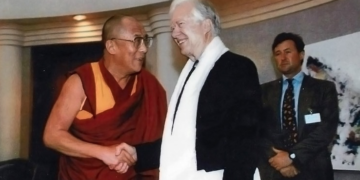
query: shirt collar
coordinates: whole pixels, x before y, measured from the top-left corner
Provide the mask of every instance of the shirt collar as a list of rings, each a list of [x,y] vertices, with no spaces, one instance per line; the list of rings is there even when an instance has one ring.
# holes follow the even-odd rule
[[[292,78],[294,83],[297,82],[295,83],[300,83],[301,84],[303,80],[305,75],[304,74],[301,70],[298,74],[297,74]],[[283,81],[284,83],[284,81],[288,82],[286,80],[290,78],[285,77],[287,76],[282,75]]]

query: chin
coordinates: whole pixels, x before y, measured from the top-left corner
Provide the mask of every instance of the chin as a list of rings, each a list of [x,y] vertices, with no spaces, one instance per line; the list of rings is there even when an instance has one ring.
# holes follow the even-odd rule
[[[143,68],[138,68],[134,69],[134,71],[135,73],[139,73],[142,69]]]
[[[182,51],[180,51],[181,53],[182,54],[186,56],[188,56],[189,52],[190,53],[188,49],[188,47],[184,48],[179,49]]]
[[[284,68],[280,67],[279,70],[281,73],[286,73],[290,70],[288,68]]]

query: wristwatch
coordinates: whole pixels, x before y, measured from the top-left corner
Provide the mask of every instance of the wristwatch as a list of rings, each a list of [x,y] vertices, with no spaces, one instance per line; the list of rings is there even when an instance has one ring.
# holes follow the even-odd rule
[[[296,157],[295,153],[291,152],[289,154],[289,158],[292,160],[294,160]]]

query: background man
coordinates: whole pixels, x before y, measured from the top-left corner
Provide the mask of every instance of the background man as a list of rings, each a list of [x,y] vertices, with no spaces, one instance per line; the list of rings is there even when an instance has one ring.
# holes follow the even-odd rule
[[[318,80],[305,75],[301,70],[304,54],[304,43],[301,37],[292,33],[282,33],[277,35],[273,43],[272,48],[277,67],[282,74],[281,78],[262,85],[263,93],[263,102],[268,113],[265,129],[268,130],[266,147],[267,152],[265,157],[261,162],[259,168],[262,180],[278,180],[282,179],[311,180],[333,180],[333,174],[328,146],[334,137],[336,130],[339,116],[338,109],[337,93],[334,84],[328,81]]]
[[[143,179],[158,179],[158,170],[148,171],[141,173],[136,173],[132,165],[137,159],[135,149],[125,144],[136,145],[157,140],[161,137],[166,111],[166,105],[165,92],[154,76],[142,68],[148,48],[151,44],[151,39],[147,36],[143,27],[135,18],[115,16],[105,22],[102,33],[102,40],[105,46],[103,58],[97,62],[86,64],[75,70],[65,83],[48,119],[44,134],[44,141],[47,146],[56,150],[63,154],[60,159],[59,179],[64,180],[74,179],[79,180],[121,180],[138,178]]]
[[[179,47],[182,54],[189,58],[181,73],[170,102],[165,125],[161,150],[160,175],[160,180],[219,180],[223,179],[228,180],[240,179],[245,180],[252,180],[257,163],[257,153],[255,147],[257,135],[258,115],[262,105],[260,87],[256,67],[251,60],[243,56],[235,54],[229,51],[218,36],[220,27],[219,17],[211,6],[206,1],[190,0],[174,0],[171,5],[170,10],[172,37]]]

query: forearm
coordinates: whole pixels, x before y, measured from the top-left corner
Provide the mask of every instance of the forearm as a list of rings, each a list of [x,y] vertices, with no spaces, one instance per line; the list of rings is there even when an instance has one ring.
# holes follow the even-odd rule
[[[237,179],[252,179],[255,169],[258,164],[260,150],[256,130],[257,132],[257,127],[251,126],[246,127],[237,130],[242,132],[229,139],[228,138],[228,143],[225,154],[226,154],[225,168],[224,171],[224,179],[230,179],[228,180]]]
[[[135,170],[139,172],[145,171],[148,170],[155,169],[159,168],[160,164],[160,158],[161,144],[162,140],[161,138],[153,142],[145,143],[137,145],[135,145],[136,150],[137,154],[138,160],[135,166]]]
[[[46,146],[62,153],[69,156],[85,158],[95,158],[100,159],[101,155],[102,149],[106,148],[105,147],[98,145],[85,142],[77,138],[72,135],[67,131],[63,130],[58,130],[57,132],[47,133],[44,134],[44,142]]]
[[[259,118],[258,114],[260,109],[256,103],[250,103],[255,101],[244,101],[243,100],[244,104],[237,104],[235,108],[225,113],[231,116],[227,117],[232,120],[227,129],[227,140],[225,156],[226,156],[224,176],[228,179],[248,179],[252,178],[255,169],[258,164],[259,155],[262,149],[260,147],[260,139],[259,126],[258,124]]]

